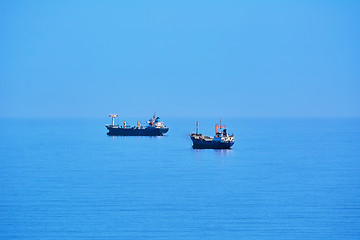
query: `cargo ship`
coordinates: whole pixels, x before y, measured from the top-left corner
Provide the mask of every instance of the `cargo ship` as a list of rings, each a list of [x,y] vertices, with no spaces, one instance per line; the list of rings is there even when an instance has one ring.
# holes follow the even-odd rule
[[[154,113],[153,118],[152,118],[147,121],[148,126],[141,126],[140,122],[137,122],[137,126],[132,127],[127,125],[126,121],[124,121],[123,126],[115,125],[114,120],[119,115],[113,114],[108,115],[112,118],[112,125],[105,125],[106,127],[109,131],[106,135],[115,136],[163,136],[169,129],[162,123],[164,122],[160,122],[160,118],[155,115]]]
[[[215,136],[212,137],[203,135],[204,134],[199,134],[198,129],[199,124],[197,120],[196,127],[196,133],[192,133],[191,132],[190,137],[193,143],[193,148],[196,149],[230,149],[233,145],[235,141],[234,134],[229,135],[227,132],[226,125],[224,127],[222,124],[222,120],[220,120],[220,125],[216,124],[215,127]]]

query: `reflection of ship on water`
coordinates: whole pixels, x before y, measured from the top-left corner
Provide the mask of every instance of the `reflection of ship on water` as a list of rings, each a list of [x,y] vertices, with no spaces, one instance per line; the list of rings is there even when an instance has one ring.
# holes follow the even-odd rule
[[[127,125],[125,120],[123,126],[115,125],[114,120],[119,115],[113,114],[108,115],[112,118],[112,125],[105,125],[106,127],[109,131],[107,134],[113,136],[163,136],[169,129],[162,123],[164,122],[160,122],[160,118],[158,117],[154,114],[152,119],[146,122],[149,124],[145,127],[140,125],[140,122],[137,122],[137,126],[132,127]]]
[[[211,137],[203,135],[198,133],[198,121],[197,124],[196,129],[196,133],[192,133],[191,132],[190,137],[193,143],[193,148],[198,149],[230,149],[234,143],[235,139],[234,138],[234,134],[230,135],[227,133],[226,124],[224,127],[222,124],[222,120],[220,120],[220,125],[216,124],[215,131],[215,136]],[[220,129],[220,131],[217,130]]]

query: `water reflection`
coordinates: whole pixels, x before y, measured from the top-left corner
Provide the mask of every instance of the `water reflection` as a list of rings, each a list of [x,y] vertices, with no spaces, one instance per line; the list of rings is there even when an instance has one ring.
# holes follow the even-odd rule
[[[215,155],[220,156],[226,156],[232,153],[234,151],[231,149],[215,149],[214,152],[215,150]]]
[[[216,153],[211,155],[215,156],[227,156],[231,155],[234,151],[233,149],[193,149],[194,152],[197,157],[203,155],[203,154],[207,154]]]

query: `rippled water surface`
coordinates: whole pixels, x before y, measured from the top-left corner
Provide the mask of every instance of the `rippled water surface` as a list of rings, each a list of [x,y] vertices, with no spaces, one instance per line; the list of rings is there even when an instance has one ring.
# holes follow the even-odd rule
[[[0,239],[251,239],[360,239],[360,121],[352,119],[224,119],[230,131],[235,133],[236,142],[232,150],[192,150],[188,133],[195,131],[195,119],[163,119],[171,129],[165,137],[108,137],[104,125],[109,122],[109,118],[77,120],[0,120]],[[200,119],[200,131],[206,134],[213,134],[216,119]],[[127,122],[135,126],[137,118]]]

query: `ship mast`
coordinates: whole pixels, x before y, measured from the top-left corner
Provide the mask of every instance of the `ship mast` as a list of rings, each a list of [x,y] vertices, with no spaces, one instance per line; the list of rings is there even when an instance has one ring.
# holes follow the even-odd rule
[[[226,129],[226,125],[223,126],[222,123],[222,119],[220,119],[220,125],[216,124],[215,133],[215,135],[218,131],[218,127],[220,129]]]
[[[112,126],[116,126],[114,124],[114,119],[119,116],[115,114],[109,114],[109,117],[113,118],[112,119]]]

